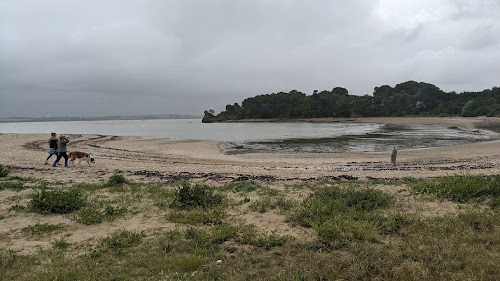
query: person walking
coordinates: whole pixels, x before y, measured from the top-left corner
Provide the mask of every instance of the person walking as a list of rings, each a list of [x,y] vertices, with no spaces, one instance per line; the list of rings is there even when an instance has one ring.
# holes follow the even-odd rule
[[[58,156],[56,160],[53,164],[52,166],[55,167],[57,167],[57,165],[60,159],[63,157],[65,158],[65,167],[68,167],[68,162],[67,147],[67,143],[69,143],[69,140],[63,135],[62,134],[59,138],[58,145]]]
[[[53,132],[51,133],[51,137],[49,140],[49,149],[48,151],[49,155],[46,159],[46,160],[44,164],[46,165],[48,164],[48,160],[52,157],[52,155],[56,154],[56,159],[57,157],[57,146],[58,140],[55,132]]]
[[[393,146],[392,154],[391,155],[391,159],[393,167],[396,166],[396,162],[397,152],[396,146]]]

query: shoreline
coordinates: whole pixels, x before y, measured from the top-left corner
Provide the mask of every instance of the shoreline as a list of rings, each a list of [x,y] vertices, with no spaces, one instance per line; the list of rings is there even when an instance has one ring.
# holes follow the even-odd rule
[[[184,179],[226,181],[256,180],[287,183],[294,181],[326,179],[399,179],[407,177],[428,178],[456,175],[500,175],[500,148],[499,141],[399,151],[397,160],[398,164],[394,169],[390,161],[390,149],[386,152],[361,152],[343,153],[245,154],[227,155],[222,152],[218,142],[199,140],[182,140],[159,137],[108,136],[98,135],[69,135],[68,151],[78,150],[91,153],[96,158],[96,164],[90,168],[85,162],[66,169],[43,164],[47,155],[49,134],[0,134],[0,156],[0,164],[9,167],[15,174],[52,180],[69,180],[77,182],[96,182],[108,179],[112,174],[119,173],[138,179]],[[497,128],[500,118],[484,118],[375,118],[354,119],[358,122],[372,122],[398,124],[438,124],[448,126],[455,126],[470,130],[479,129],[487,123]]]

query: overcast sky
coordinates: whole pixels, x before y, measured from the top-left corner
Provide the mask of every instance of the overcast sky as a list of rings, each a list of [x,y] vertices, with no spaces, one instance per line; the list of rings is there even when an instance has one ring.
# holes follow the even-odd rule
[[[150,114],[201,114],[207,109],[223,110],[226,104],[241,103],[247,97],[296,89],[309,95],[315,90],[330,90],[337,86],[346,88],[353,95],[372,94],[375,86],[392,85],[410,80],[431,83],[448,92],[479,91],[500,85],[500,0],[351,0],[347,1],[331,0],[80,0],[0,0],[0,117],[96,116]]]

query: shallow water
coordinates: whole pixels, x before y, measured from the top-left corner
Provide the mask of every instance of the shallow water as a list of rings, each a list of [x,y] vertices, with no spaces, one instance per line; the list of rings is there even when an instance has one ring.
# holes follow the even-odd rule
[[[198,119],[157,119],[153,120],[121,120],[87,121],[33,122],[0,123],[0,133],[41,133],[49,135],[53,131],[59,134],[90,134],[128,136],[141,136],[164,137],[175,139],[193,139],[219,141],[227,154],[280,152],[285,153],[308,152],[314,153],[323,152],[372,152],[387,151],[392,149],[392,145],[396,145],[400,149],[409,149],[435,147],[494,140],[500,139],[500,134],[479,130],[464,130],[454,127],[449,127],[429,125],[387,125],[367,123],[267,123],[212,123],[204,124]]]

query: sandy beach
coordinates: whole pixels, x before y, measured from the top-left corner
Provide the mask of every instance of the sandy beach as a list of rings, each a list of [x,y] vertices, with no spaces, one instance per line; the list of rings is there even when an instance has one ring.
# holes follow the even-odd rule
[[[224,155],[217,142],[196,140],[175,140],[166,138],[89,135],[67,135],[70,139],[68,151],[77,150],[92,153],[96,160],[95,166],[90,167],[84,162],[66,169],[60,167],[54,168],[45,164],[48,134],[0,134],[0,145],[1,164],[10,168],[16,174],[46,179],[79,182],[95,182],[109,178],[111,174],[122,173],[127,177],[153,180],[164,179],[203,179],[221,181],[253,180],[272,181],[313,180],[323,178],[394,179],[407,177],[426,178],[450,175],[477,174],[491,175],[500,173],[500,143],[490,142],[412,150],[398,150],[398,164],[394,169],[390,162],[391,146],[386,152],[374,153],[321,153]],[[312,120],[316,122],[363,122],[389,124],[426,124],[454,126],[470,130],[481,128],[500,128],[500,118],[460,118],[372,118]]]
[[[103,183],[113,175],[118,173],[135,182],[156,182],[170,180],[186,180],[211,184],[224,184],[236,181],[254,180],[286,194],[288,198],[302,199],[308,194],[303,191],[284,190],[286,185],[323,179],[348,180],[419,178],[428,178],[452,175],[500,175],[500,142],[491,142],[413,150],[399,150],[398,155],[398,165],[393,169],[390,159],[392,147],[388,147],[387,152],[370,153],[260,154],[224,155],[217,142],[193,140],[176,140],[165,138],[88,135],[69,135],[68,151],[78,150],[92,153],[97,161],[91,168],[84,162],[64,168],[63,162],[57,167],[43,164],[47,155],[49,132],[46,134],[0,134],[0,163],[11,170],[10,176],[39,180],[46,180],[54,185],[69,186],[79,183]],[[10,211],[14,203],[26,204],[32,189],[18,191],[5,189],[0,192],[0,212],[4,215],[0,222],[0,247],[28,252],[50,247],[53,236],[33,238],[22,234],[22,229],[36,223],[61,223],[70,227],[60,235],[67,235],[68,242],[78,245],[94,245],[96,240],[118,230],[123,229],[148,233],[158,229],[178,229],[178,225],[165,220],[165,211],[157,207],[151,208],[149,200],[143,200],[136,207],[139,211],[124,218],[98,224],[84,225],[74,222],[70,217],[62,215],[43,215],[31,213]],[[262,214],[248,211],[248,204],[234,208],[229,212],[231,217],[238,221],[254,225],[261,231],[275,231],[280,235],[288,235],[304,241],[314,238],[312,230],[296,226],[292,228],[283,215],[275,211]],[[500,128],[500,118],[365,118],[361,119],[314,120],[313,122],[361,122],[401,124],[435,124],[460,127],[469,130],[480,128]],[[423,215],[440,215],[457,212],[459,208],[455,202],[416,202],[407,198],[408,192],[404,188],[382,185],[376,188],[397,195],[399,211],[418,212]],[[98,195],[103,198],[114,197],[113,193],[105,192]],[[258,200],[259,195],[249,195],[252,201]],[[241,201],[247,197],[236,197],[232,200]]]

